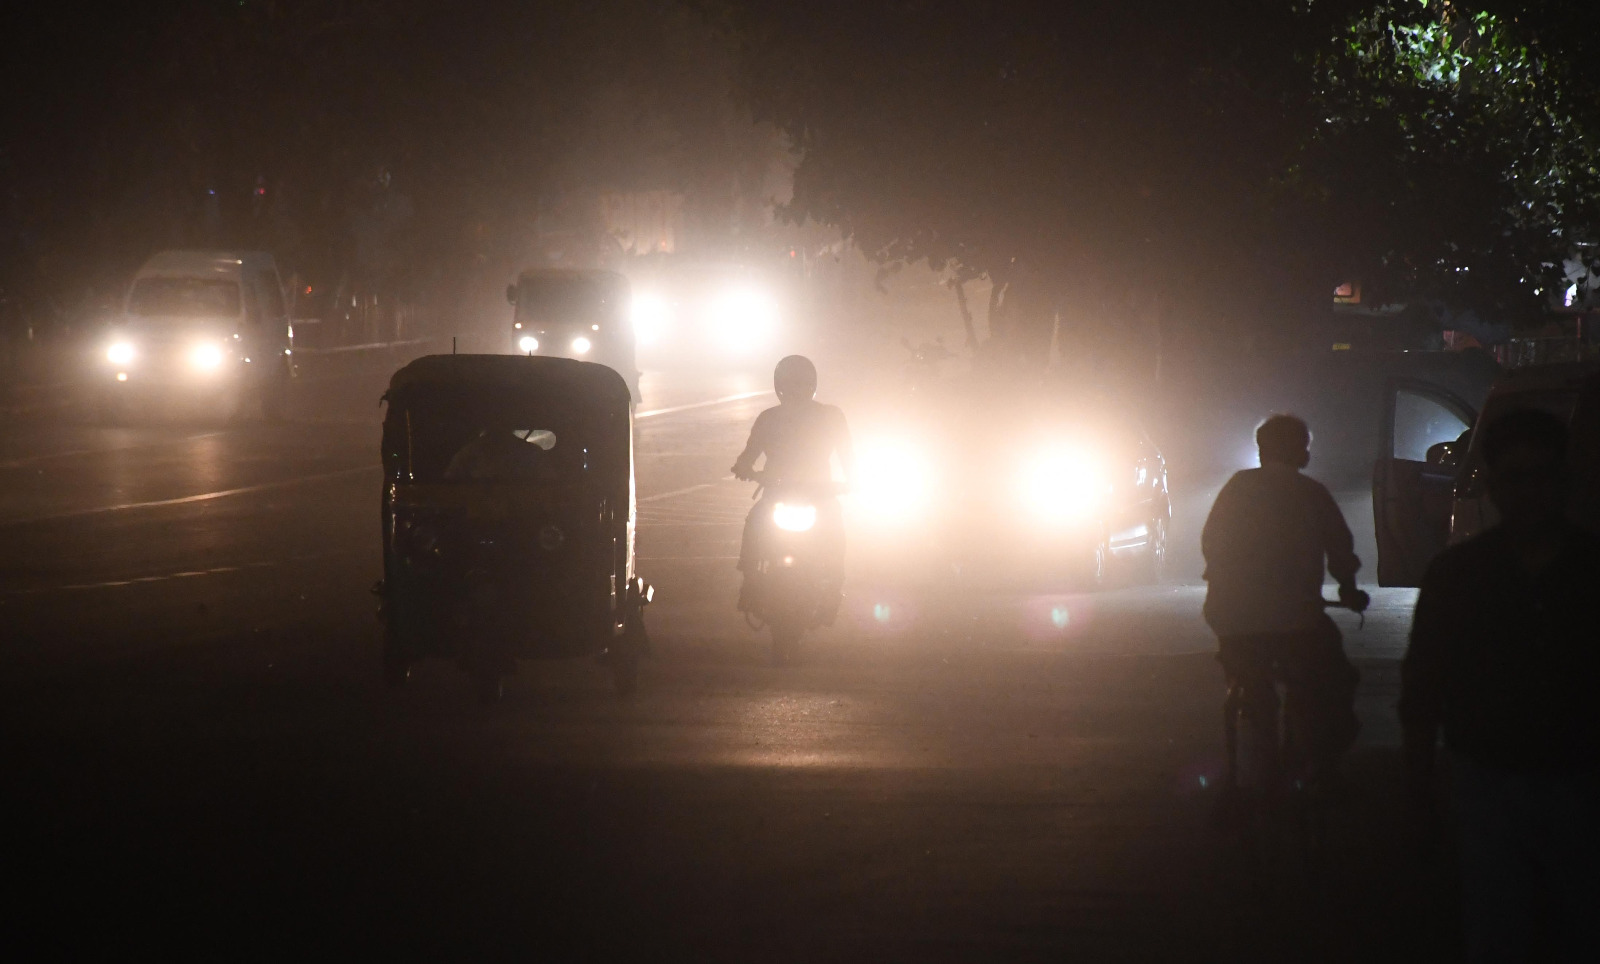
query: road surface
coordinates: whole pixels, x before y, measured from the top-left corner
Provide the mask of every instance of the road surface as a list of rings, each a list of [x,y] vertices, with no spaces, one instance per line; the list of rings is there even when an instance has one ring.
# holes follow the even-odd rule
[[[634,699],[616,698],[603,669],[587,661],[524,665],[498,707],[478,707],[465,677],[448,664],[423,664],[402,691],[382,688],[372,585],[379,575],[377,453],[380,379],[371,374],[308,390],[287,425],[97,427],[67,413],[15,416],[0,423],[0,729],[8,820],[9,933],[38,935],[54,950],[227,959],[399,955],[407,959],[1064,961],[1435,960],[1448,952],[1450,900],[1441,875],[1397,857],[1396,670],[1411,598],[1384,591],[1361,632],[1345,619],[1347,644],[1363,670],[1363,742],[1351,762],[1355,795],[1335,817],[1336,859],[1322,878],[1291,863],[1259,868],[1205,821],[1220,757],[1220,680],[1199,610],[1193,533],[1207,493],[1179,492],[1177,572],[1171,584],[1070,598],[1070,625],[1056,630],[1035,598],[946,590],[893,602],[920,617],[904,620],[857,582],[839,624],[812,640],[802,666],[771,667],[764,642],[733,614],[735,550],[750,491],[725,473],[764,397],[762,376],[647,377],[639,428],[640,570],[658,589],[648,617],[655,647]]]

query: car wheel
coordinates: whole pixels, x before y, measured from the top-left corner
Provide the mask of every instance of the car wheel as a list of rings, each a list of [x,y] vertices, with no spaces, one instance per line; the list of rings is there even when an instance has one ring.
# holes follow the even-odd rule
[[[1168,519],[1164,516],[1159,516],[1150,523],[1148,548],[1145,557],[1145,575],[1149,583],[1160,584],[1165,580],[1169,549]]]

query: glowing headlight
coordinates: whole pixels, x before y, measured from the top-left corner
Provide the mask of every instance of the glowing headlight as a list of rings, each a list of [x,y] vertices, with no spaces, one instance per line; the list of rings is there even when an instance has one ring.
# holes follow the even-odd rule
[[[193,367],[202,371],[212,371],[221,367],[225,360],[225,355],[221,347],[214,344],[203,343],[195,346],[190,350],[189,361]]]
[[[1109,485],[1103,470],[1097,461],[1083,452],[1072,450],[1054,450],[1037,457],[1025,466],[1019,482],[1020,494],[1025,507],[1044,519],[1052,521],[1070,521],[1088,517],[1101,508],[1109,491]]]
[[[531,353],[537,350],[539,346],[538,340],[532,336],[523,336],[518,341],[519,350],[525,353]]]
[[[742,349],[758,346],[773,334],[778,318],[777,306],[774,300],[763,293],[753,289],[736,289],[724,293],[712,303],[710,315],[716,337],[725,348]]]
[[[641,344],[648,344],[658,339],[671,319],[672,309],[667,300],[657,295],[645,293],[634,296],[631,307],[631,318],[637,342]]]
[[[926,511],[931,501],[933,486],[933,471],[928,461],[915,446],[904,440],[892,439],[877,441],[867,441],[858,447],[853,498],[876,521],[902,523],[912,520]]]
[[[112,363],[118,365],[127,365],[136,357],[136,350],[131,343],[118,341],[112,344],[107,348],[106,357]]]
[[[773,507],[773,523],[780,529],[792,532],[804,532],[813,528],[816,521],[817,511],[814,505],[804,504],[791,504],[779,502]]]
[[[574,353],[580,355],[588,353],[592,347],[592,342],[587,338],[581,336],[573,339],[571,343],[571,348]]]

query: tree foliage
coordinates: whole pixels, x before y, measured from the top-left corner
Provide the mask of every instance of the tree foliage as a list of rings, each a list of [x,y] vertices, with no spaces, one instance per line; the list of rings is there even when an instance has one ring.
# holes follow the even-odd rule
[[[1325,311],[1334,285],[1358,276],[1379,296],[1431,299],[1527,315],[1573,242],[1594,239],[1594,93],[1577,80],[1583,52],[1566,32],[1582,25],[1565,10],[1414,3],[1258,2],[1222,5],[1089,2],[1056,5],[908,0],[879,4],[819,0],[805,4],[750,2],[722,8],[743,38],[743,88],[758,112],[789,129],[804,152],[791,214],[840,225],[875,257],[953,267],[956,280],[982,276],[1049,289],[1032,298],[1030,350],[1056,309],[1070,326],[1116,317],[1143,296],[1158,300],[1164,314],[1222,327],[1237,321],[1276,325]]]

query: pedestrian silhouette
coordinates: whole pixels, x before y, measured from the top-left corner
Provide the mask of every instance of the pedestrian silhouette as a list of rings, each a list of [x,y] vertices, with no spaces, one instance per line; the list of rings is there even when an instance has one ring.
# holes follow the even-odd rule
[[[1542,411],[1510,412],[1483,429],[1478,465],[1501,521],[1480,535],[1443,552],[1424,577],[1402,673],[1400,712],[1405,732],[1411,830],[1419,846],[1434,838],[1438,822],[1433,801],[1436,746],[1442,729],[1457,829],[1466,946],[1471,961],[1600,961],[1600,667],[1600,625],[1593,614],[1596,589],[1600,584],[1600,539],[1565,518],[1567,428],[1561,420]]]

